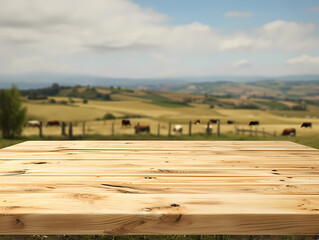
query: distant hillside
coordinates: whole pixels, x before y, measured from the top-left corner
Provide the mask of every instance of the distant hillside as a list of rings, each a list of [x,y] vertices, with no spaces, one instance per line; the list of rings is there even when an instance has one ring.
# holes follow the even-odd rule
[[[188,85],[192,83],[196,84],[207,83],[225,82],[238,83],[253,83],[261,81],[299,82],[315,81],[319,81],[319,75],[305,75],[283,76],[266,77],[264,76],[214,76],[198,77],[194,76],[186,77],[156,78],[119,78],[99,76],[79,74],[69,74],[47,73],[26,73],[24,74],[14,74],[8,75],[0,74],[0,88],[10,87],[12,84],[16,84],[20,89],[41,88],[51,85],[53,83],[57,83],[61,85],[65,85],[74,86],[79,84],[82,85],[99,86],[103,87],[118,86],[130,88],[137,88],[142,87],[147,88],[151,88],[155,86],[161,86],[168,85],[172,83],[180,85]]]
[[[318,85],[314,83],[307,85],[289,84],[285,84],[281,82],[266,81],[251,84],[222,82],[216,83],[203,83],[190,85],[169,87],[171,91],[157,91],[130,89],[119,87],[103,87],[83,86],[79,85],[73,86],[61,86],[55,83],[49,87],[36,89],[20,90],[22,97],[27,101],[54,104],[72,105],[76,102],[82,101],[83,103],[87,103],[92,100],[105,101],[128,101],[132,102],[136,101],[169,108],[179,108],[192,107],[197,104],[202,104],[210,108],[235,109],[258,109],[262,110],[295,111],[307,111],[309,105],[319,105],[319,101],[315,98],[319,95],[315,95],[318,90]],[[283,92],[286,91],[297,98],[284,98]],[[307,98],[301,99],[299,97],[302,92],[307,92]]]
[[[239,82],[241,83],[227,81],[215,82],[208,82],[184,84],[164,85],[149,86],[146,89],[154,91],[163,91],[180,92],[194,94],[230,97],[252,98],[253,97],[271,99],[281,99],[281,100],[289,98],[300,99],[305,99],[317,101],[319,100],[319,80],[315,81],[289,81],[267,80],[251,82]]]

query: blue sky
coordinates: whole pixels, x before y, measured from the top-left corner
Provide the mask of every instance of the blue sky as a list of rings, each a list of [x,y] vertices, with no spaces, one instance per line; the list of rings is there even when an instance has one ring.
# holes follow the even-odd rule
[[[224,30],[248,29],[253,27],[257,27],[265,23],[280,19],[288,21],[307,22],[319,22],[319,13],[311,9],[315,6],[319,6],[319,0],[233,0],[225,0],[221,1],[211,0],[200,0],[196,1],[192,0],[134,0],[134,2],[144,7],[153,8],[155,11],[167,14],[172,19],[168,22],[175,25],[191,23],[195,21],[204,23]],[[254,17],[241,19],[225,18],[224,14],[230,11],[250,12],[255,15]]]
[[[256,76],[311,74],[319,74],[319,1],[311,0],[240,0],[196,0],[66,0],[0,0],[1,7],[0,12],[0,74],[10,74],[30,72],[47,72],[97,75],[111,77],[150,78],[226,75]]]

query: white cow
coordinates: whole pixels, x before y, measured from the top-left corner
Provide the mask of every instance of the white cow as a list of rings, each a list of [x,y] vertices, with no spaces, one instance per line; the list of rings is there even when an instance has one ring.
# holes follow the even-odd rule
[[[177,133],[182,134],[183,130],[183,126],[179,125],[175,125],[173,129],[173,132]]]
[[[36,120],[32,120],[28,121],[28,125],[27,123],[28,127],[39,127],[40,125],[40,121]]]

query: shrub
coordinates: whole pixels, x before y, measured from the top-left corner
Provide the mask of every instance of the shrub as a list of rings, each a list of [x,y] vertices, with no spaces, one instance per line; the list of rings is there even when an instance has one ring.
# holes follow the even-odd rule
[[[21,134],[22,129],[26,122],[26,114],[27,110],[26,107],[22,108],[22,104],[20,98],[19,91],[17,87],[14,86],[10,89],[5,89],[0,92],[0,129],[2,129],[3,138],[13,138],[16,136]]]
[[[113,115],[114,114],[108,113],[104,115],[102,119],[104,120],[115,119],[117,118]]]

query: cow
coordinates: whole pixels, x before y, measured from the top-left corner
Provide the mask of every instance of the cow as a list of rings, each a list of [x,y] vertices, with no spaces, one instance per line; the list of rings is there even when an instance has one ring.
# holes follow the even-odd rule
[[[249,126],[259,125],[259,121],[250,121]]]
[[[122,127],[125,126],[131,126],[131,124],[130,120],[126,119],[123,119],[122,122]]]
[[[232,125],[230,124],[235,124],[235,121],[229,120],[228,119],[227,124]]]
[[[296,136],[296,129],[294,128],[286,128],[288,129],[284,129],[281,135],[284,136]]]
[[[177,133],[182,134],[183,130],[183,126],[179,125],[175,125],[173,129],[173,132]]]
[[[310,127],[311,129],[312,127],[312,123],[310,122],[304,122],[303,124],[302,122],[301,128],[305,127],[306,128]]]
[[[39,129],[40,125],[40,121],[36,120],[30,120],[29,122],[28,120],[27,126],[30,127],[38,127]]]
[[[200,119],[196,119],[194,122],[195,126],[196,125],[200,124]]]
[[[150,126],[146,125],[142,126],[144,125],[139,125],[139,124],[134,127],[136,135],[137,134],[141,132],[145,132],[150,133]]]
[[[221,120],[217,119],[210,119],[209,122],[213,124],[215,124],[219,122]]]
[[[48,122],[47,120],[46,127],[53,126],[60,126],[60,122],[56,120],[49,120]]]

